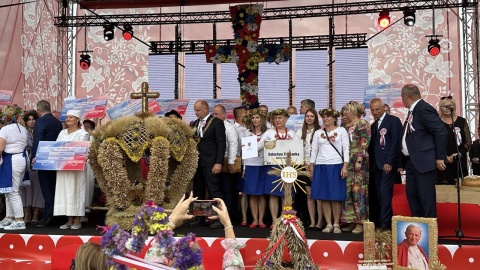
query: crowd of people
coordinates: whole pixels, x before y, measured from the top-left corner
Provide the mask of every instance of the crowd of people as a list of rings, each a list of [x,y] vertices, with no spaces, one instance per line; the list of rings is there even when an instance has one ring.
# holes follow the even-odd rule
[[[7,105],[2,108],[1,113],[2,127],[0,131],[0,151],[2,155],[2,162],[0,166],[1,179],[0,193],[5,194],[6,216],[0,223],[0,228],[7,230],[21,230],[26,228],[26,224],[30,223],[40,227],[53,225],[53,216],[67,216],[66,223],[59,229],[78,229],[82,228],[80,220],[85,217],[85,207],[90,204],[93,198],[94,177],[88,165],[84,171],[70,171],[32,170],[40,141],[90,141],[90,134],[95,127],[95,123],[87,119],[81,122],[80,110],[69,110],[66,114],[66,121],[62,124],[59,119],[60,115],[53,115],[48,101],[42,100],[37,103],[36,109],[25,112],[19,107],[14,105]]]
[[[222,198],[232,218],[238,220],[242,226],[265,228],[277,220],[285,194],[272,183],[279,177],[268,173],[272,166],[264,164],[264,143],[273,140],[302,140],[304,145],[305,169],[311,177],[300,176],[307,194],[294,194],[303,200],[296,200],[299,215],[310,229],[336,233],[350,231],[357,234],[363,232],[363,221],[372,220],[381,230],[391,229],[393,185],[399,182],[401,172],[405,173],[407,198],[414,217],[436,217],[435,184],[454,184],[462,173],[467,174],[467,153],[469,153],[474,173],[480,171],[478,140],[472,143],[469,128],[464,118],[456,115],[456,104],[453,96],[442,97],[437,111],[422,99],[418,87],[408,84],[402,88],[401,99],[408,112],[403,125],[399,118],[390,114],[390,108],[379,98],[371,99],[369,106],[374,122],[370,123],[364,119],[366,111],[362,102],[350,101],[339,111],[328,107],[317,112],[314,101],[307,99],[302,101],[298,112],[305,116],[302,128],[296,132],[286,127],[286,122],[291,114],[298,114],[295,106],[269,111],[266,105],[248,111],[242,107],[234,108],[234,121],[227,120],[225,107],[219,104],[214,107],[211,115],[208,103],[203,100],[195,102],[194,109],[197,119],[189,124],[195,131],[199,156],[197,171],[193,179],[193,194],[200,199],[211,198]],[[60,229],[80,229],[85,210],[92,200],[94,177],[89,166],[83,171],[58,171],[32,170],[39,141],[87,141],[92,139],[90,133],[95,127],[95,121],[81,119],[80,111],[68,110],[64,124],[52,114],[49,102],[43,100],[38,102],[36,109],[25,113],[17,106],[9,105],[1,109],[3,127],[0,131],[0,149],[2,156],[0,191],[6,195],[6,217],[0,223],[0,228],[7,230],[23,229],[28,222],[41,226],[51,226],[54,216],[67,216],[66,221]],[[241,138],[255,135],[258,143],[258,157],[241,160]],[[177,111],[171,110],[164,117],[183,118]],[[191,226],[206,224],[205,218],[195,218]],[[224,228],[220,221],[209,223],[211,229]],[[457,159],[461,165],[457,169]]]
[[[469,150],[473,169],[480,170],[478,140],[472,144],[467,121],[455,114],[455,100],[450,96],[441,98],[438,111],[422,99],[418,87],[408,83],[401,91],[401,101],[408,110],[404,123],[397,117],[390,114],[390,107],[379,98],[370,100],[370,111],[374,121],[370,123],[364,119],[366,110],[362,102],[350,101],[339,111],[329,108],[317,111],[311,99],[302,100],[299,113],[305,116],[302,128],[296,132],[285,126],[290,114],[297,114],[297,109],[291,105],[285,109],[276,109],[269,112],[266,104],[248,111],[236,107],[233,125],[237,131],[237,136],[229,135],[233,130],[230,122],[221,117],[217,122],[218,113],[209,114],[208,104],[201,99],[195,103],[196,120],[190,124],[196,131],[200,160],[194,183],[194,195],[204,199],[206,194],[221,195],[229,201],[227,207],[236,207],[230,194],[241,193],[241,226],[266,228],[268,222],[277,219],[283,200],[283,191],[274,188],[273,182],[279,177],[269,174],[272,165],[264,165],[264,143],[273,140],[303,140],[305,167],[311,177],[300,176],[307,196],[298,193],[293,196],[305,196],[305,200],[295,200],[298,214],[310,229],[331,233],[351,232],[358,234],[363,232],[363,222],[370,220],[381,230],[390,230],[392,222],[392,201],[394,184],[406,181],[407,198],[413,215],[419,217],[436,217],[435,184],[455,184],[458,178],[456,159],[460,159],[463,175],[467,175],[467,154]],[[219,173],[227,156],[229,166],[233,161],[231,149],[236,149],[237,156],[241,156],[241,138],[256,135],[258,144],[258,157],[243,159],[243,169],[240,175],[236,172]],[[245,196],[251,213],[251,223],[247,225],[247,206]],[[203,225],[205,220],[197,219],[192,225]],[[211,224],[210,228],[222,228],[217,224]],[[230,213],[234,219],[236,212],[234,208]],[[268,210],[271,216],[264,215]]]

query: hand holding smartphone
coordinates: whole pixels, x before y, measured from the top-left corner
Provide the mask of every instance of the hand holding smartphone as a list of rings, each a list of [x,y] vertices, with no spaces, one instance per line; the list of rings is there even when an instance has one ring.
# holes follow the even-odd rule
[[[190,215],[199,216],[215,216],[218,214],[213,210],[212,206],[214,206],[219,207],[217,201],[213,200],[198,200],[191,202],[189,206],[189,213]]]

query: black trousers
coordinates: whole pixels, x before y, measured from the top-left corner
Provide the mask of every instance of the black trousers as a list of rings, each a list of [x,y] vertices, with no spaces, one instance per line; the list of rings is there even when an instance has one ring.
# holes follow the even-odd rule
[[[39,170],[38,173],[40,187],[45,201],[44,216],[44,220],[53,219],[54,200],[55,196],[56,180],[56,171]]]
[[[193,189],[194,197],[198,197],[199,200],[205,200],[205,190],[207,190],[210,198],[223,198],[220,189],[220,182],[217,176],[212,174],[212,170],[213,166],[203,167],[199,165],[195,174],[193,181]]]
[[[380,228],[385,229],[390,229],[392,220],[393,212],[392,207],[393,191],[395,180],[397,176],[397,168],[393,167],[390,173],[386,174],[383,169],[379,169],[378,166],[375,170],[375,184],[380,212],[379,213],[379,224]]]
[[[421,173],[415,170],[410,159],[407,159],[406,166],[406,195],[413,217],[430,217],[437,218],[436,203],[436,191],[435,187],[437,170],[433,170],[425,173]]]

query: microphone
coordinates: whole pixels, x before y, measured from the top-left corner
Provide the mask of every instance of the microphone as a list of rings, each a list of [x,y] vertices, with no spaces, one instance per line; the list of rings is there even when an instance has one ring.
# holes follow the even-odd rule
[[[444,108],[448,109],[450,112],[453,112],[453,107],[450,105],[446,105]]]

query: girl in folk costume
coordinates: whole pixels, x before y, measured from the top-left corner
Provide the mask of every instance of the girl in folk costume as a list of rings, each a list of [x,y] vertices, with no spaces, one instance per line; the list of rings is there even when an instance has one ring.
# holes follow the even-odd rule
[[[80,217],[85,216],[86,180],[86,174],[85,169],[81,171],[57,171],[57,177],[55,193],[54,208],[54,216],[59,216],[64,215],[68,217],[67,223],[61,226],[60,229],[81,229]],[[57,141],[89,141],[89,134],[85,130],[80,128],[80,110],[69,110],[66,115],[66,129],[62,130],[58,136]]]
[[[267,130],[262,136],[259,142],[258,147],[263,149],[265,141],[280,140],[293,140],[296,133],[292,130],[288,130],[285,125],[288,119],[289,115],[285,109],[277,109],[269,113],[269,118],[273,120],[274,124],[274,128]],[[279,188],[273,190],[276,185],[274,181],[278,180],[278,176],[274,175],[269,175],[268,172],[272,169],[273,165],[265,165],[264,168],[265,185],[264,186],[264,194],[270,195],[269,202],[269,206],[272,218],[272,222],[276,220],[278,215],[279,205],[278,201],[279,197],[283,197],[283,189],[281,192]]]
[[[7,230],[16,230],[25,229],[25,223],[23,219],[24,215],[21,198],[19,192],[20,184],[22,183],[27,164],[26,148],[27,144],[27,131],[24,126],[18,124],[16,120],[23,112],[18,106],[10,105],[4,105],[0,112],[1,121],[4,121],[4,125],[0,131],[0,194],[5,194],[6,200],[6,217],[0,223],[0,228]]]
[[[295,135],[295,139],[302,140],[304,147],[304,153],[305,165],[307,169],[310,163],[311,144],[313,139],[313,135],[320,127],[318,116],[317,112],[314,109],[310,108],[306,112],[302,129],[298,130]],[[309,229],[313,229],[316,227],[320,228],[323,215],[320,201],[316,202],[320,205],[317,208],[319,219],[318,223],[315,222],[315,200],[311,199],[311,179],[303,175],[302,180],[306,183],[305,187],[307,194],[307,205],[310,221]]]
[[[266,227],[263,221],[265,210],[266,202],[264,194],[264,179],[265,175],[264,170],[264,148],[258,148],[258,157],[250,158],[244,160],[244,175],[245,183],[243,192],[250,196],[250,207],[253,217],[253,221],[249,227],[254,229],[258,226],[262,228]],[[266,121],[267,115],[258,109],[254,109],[249,111],[243,119],[248,128],[246,136],[250,136],[257,135],[257,142],[260,141],[261,136],[267,131]]]
[[[369,166],[368,145],[370,141],[371,133],[370,124],[360,117],[365,116],[365,107],[357,101],[351,101],[346,104],[342,110],[346,120],[345,128],[348,132],[350,143],[350,159],[346,184],[347,184],[347,198],[343,206],[341,221],[350,224],[342,231],[351,231],[356,234],[363,233],[363,221],[368,221],[369,216],[368,209],[368,193],[369,171]]]
[[[342,208],[342,202],[346,200],[346,182],[345,180],[348,175],[349,147],[348,132],[342,127],[337,127],[337,120],[340,115],[338,111],[331,109],[324,109],[319,112],[324,124],[325,128],[317,130],[314,134],[311,149],[311,153],[309,170],[312,177],[311,198],[322,201],[323,212],[327,225],[323,232],[329,233],[333,231],[335,233],[342,233],[339,224]],[[332,227],[332,213],[334,218]]]

